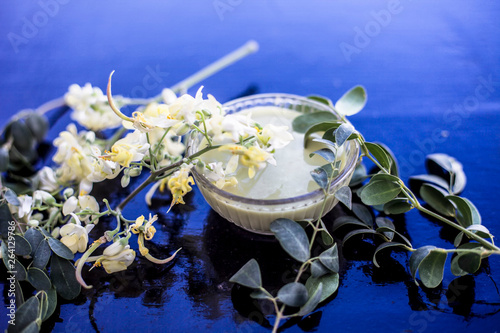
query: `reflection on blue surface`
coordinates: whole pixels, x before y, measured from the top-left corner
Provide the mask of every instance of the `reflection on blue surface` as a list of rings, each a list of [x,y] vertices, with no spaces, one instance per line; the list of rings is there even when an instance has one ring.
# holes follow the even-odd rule
[[[360,1],[220,0],[194,1],[99,1],[43,0],[39,2],[4,2],[0,11],[0,113],[2,126],[10,115],[22,109],[35,107],[48,100],[61,96],[70,84],[90,82],[103,88],[110,70],[115,69],[114,92],[133,97],[153,96],[250,39],[258,40],[260,52],[203,82],[204,90],[224,102],[245,93],[283,92],[302,95],[317,94],[337,99],[344,91],[357,84],[365,85],[370,98],[366,109],[351,121],[370,140],[379,140],[389,145],[401,162],[403,178],[424,172],[423,158],[427,153],[444,152],[456,157],[464,163],[469,182],[464,195],[475,203],[493,234],[500,234],[496,201],[490,194],[499,192],[500,136],[500,44],[499,3],[495,1],[445,1],[415,0]],[[152,210],[161,215],[153,252],[163,257],[182,245],[183,249],[174,265],[158,268],[140,260],[130,271],[109,276],[97,270],[87,275],[96,288],[85,292],[74,303],[61,305],[59,317],[45,327],[60,332],[116,331],[145,330],[240,332],[269,331],[267,320],[248,300],[249,296],[226,281],[249,258],[258,257],[265,275],[264,283],[278,286],[295,265],[281,253],[276,243],[240,230],[218,217],[195,190],[185,207],[177,207],[165,215],[169,199],[158,197]],[[388,255],[379,270],[371,262],[371,242],[355,241],[344,249],[340,288],[332,300],[301,322],[291,322],[288,331],[416,332],[459,331],[493,332],[499,328],[500,297],[496,287],[500,272],[499,258],[491,258],[478,275],[456,279],[446,270],[443,286],[433,290],[424,290],[414,284],[408,271],[406,254]],[[415,247],[428,244],[450,248],[453,234],[412,211],[398,222],[398,228],[410,236]],[[128,209],[135,214],[146,214],[150,211],[139,197]],[[66,124],[56,122],[53,134]]]

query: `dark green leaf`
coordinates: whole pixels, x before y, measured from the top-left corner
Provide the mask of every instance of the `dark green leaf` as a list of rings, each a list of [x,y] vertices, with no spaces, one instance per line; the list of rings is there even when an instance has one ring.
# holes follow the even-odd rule
[[[34,323],[36,324],[37,319],[40,311],[40,303],[38,297],[32,296],[24,303],[18,308],[15,314],[16,315],[15,320],[15,326],[10,326],[8,332],[22,332],[25,330],[32,333],[32,328],[27,328]]]
[[[368,226],[371,228],[373,227],[373,217],[371,211],[364,205],[356,203],[354,203],[352,209],[353,213],[363,222]]]
[[[57,294],[56,290],[53,288],[46,291],[47,295],[47,308],[43,316],[42,320],[44,321],[48,319],[54,312],[57,306]]]
[[[477,224],[475,224],[468,227],[466,228],[469,230],[473,232],[477,235],[483,238],[488,239],[493,239],[493,236],[485,226]]]
[[[5,203],[1,203],[0,206],[0,233],[3,237],[4,238],[8,238],[9,226],[9,222],[13,221],[12,216],[9,209],[7,204]]]
[[[27,272],[27,278],[28,280],[35,289],[40,290],[49,290],[51,287],[51,282],[49,278],[45,273],[45,272],[38,268],[34,267],[30,267]]]
[[[429,173],[436,175],[445,179],[451,184],[450,189],[454,194],[458,194],[462,192],[465,187],[466,183],[466,177],[463,171],[463,167],[461,163],[454,158],[448,155],[444,154],[432,154],[427,156],[426,162],[426,166]]]
[[[339,261],[337,244],[335,244],[330,248],[321,253],[319,257],[322,264],[326,267],[331,271],[335,273],[339,273]]]
[[[451,260],[451,264],[450,266],[452,274],[456,276],[463,276],[469,274],[461,268],[460,267],[458,263],[458,257],[459,257],[458,255],[452,258],[454,259]]]
[[[29,242],[23,237],[19,235],[14,235],[15,241],[15,254],[19,256],[23,256],[30,255],[32,250]]]
[[[335,293],[338,288],[339,282],[339,277],[338,273],[333,273],[318,277],[320,278],[309,277],[306,283],[306,287],[310,295],[314,295],[315,292],[318,288],[321,283],[322,287],[321,297],[319,302],[322,302]]]
[[[457,210],[457,219],[461,226],[466,227],[473,225],[481,225],[481,217],[476,207],[471,201],[466,198],[450,195],[445,198],[449,200],[454,203]]]
[[[61,297],[67,300],[73,299],[80,294],[81,286],[76,279],[75,272],[75,268],[71,262],[56,255],[51,257],[50,272],[50,278],[58,293]]]
[[[478,252],[470,252],[461,254],[463,253],[458,254],[457,258],[458,266],[464,271],[468,273],[472,274],[478,271],[480,267],[481,263],[481,254]]]
[[[255,299],[268,299],[269,297],[269,295],[262,290],[258,289],[251,292],[250,297],[254,298]]]
[[[395,198],[389,202],[384,205],[384,213],[389,215],[392,214],[394,215],[406,213],[407,212],[413,208],[412,204],[408,202],[408,199],[404,198]]]
[[[304,316],[308,314],[314,310],[320,302],[322,297],[322,291],[323,287],[322,283],[319,283],[316,288],[313,292],[309,289],[308,290],[309,295],[311,295],[306,303],[301,308],[298,313],[299,316]]]
[[[272,222],[269,229],[273,232],[283,248],[287,253],[295,259],[301,262],[304,262],[308,260],[310,256],[309,247],[309,240],[303,228],[294,221],[287,219],[281,218]]]
[[[341,216],[336,219],[335,220],[333,225],[332,232],[336,231],[339,228],[345,225],[349,225],[350,224],[358,226],[369,229],[372,228],[363,222],[352,216],[344,215],[346,216]]]
[[[311,96],[307,96],[307,98],[318,102],[326,105],[332,108],[334,107],[333,104],[333,102],[328,98],[322,96],[312,95]]]
[[[309,154],[309,157],[311,157],[315,155],[321,156],[323,158],[328,162],[331,163],[334,161],[335,161],[335,156],[334,152],[331,149],[325,148],[318,150],[313,153]]]
[[[410,250],[410,248],[404,244],[395,242],[385,242],[378,246],[374,253],[373,258],[373,262],[376,267],[380,267],[380,266],[377,261],[376,258],[377,253],[387,248],[393,247],[397,247],[402,248],[406,250]]]
[[[341,202],[348,208],[351,209],[352,207],[352,194],[351,190],[349,186],[344,186],[340,188],[335,192],[335,197]]]
[[[424,285],[428,288],[434,288],[438,286],[441,282],[443,278],[444,267],[447,257],[447,253],[442,249],[434,249],[422,260],[419,266],[419,273],[420,279]]]
[[[33,263],[33,267],[38,267],[36,268],[44,269],[46,266],[52,254],[51,250],[48,243],[46,239],[43,239],[39,244],[34,255]]]
[[[428,204],[435,210],[441,214],[448,216],[455,216],[455,210],[453,206],[447,198],[446,199],[447,193],[443,189],[435,185],[427,183],[421,186],[420,191],[420,195],[424,201]]]
[[[311,263],[311,272],[312,276],[316,278],[324,275],[331,272],[318,260],[316,260]]]
[[[35,112],[32,112],[25,120],[26,124],[35,139],[39,142],[41,142],[44,138],[47,133],[49,128],[49,124],[47,118],[44,116]]]
[[[306,288],[302,283],[297,282],[293,282],[285,285],[279,290],[277,295],[279,300],[283,303],[289,306],[295,307],[299,307],[304,305],[307,301],[309,297],[308,292]]]
[[[10,130],[10,134],[13,139],[13,143],[15,147],[19,152],[23,154],[28,151],[31,150],[34,144],[34,139],[28,127],[21,120],[13,122]]]
[[[367,173],[366,168],[363,163],[358,163],[360,164],[357,164],[352,177],[350,181],[349,186],[352,187],[359,185],[367,178]]]
[[[389,157],[384,149],[381,145],[375,143],[365,142],[365,144],[369,151],[386,171],[390,171],[391,167],[391,162]]]
[[[431,183],[429,184],[435,185],[442,188],[443,190],[447,191],[449,186],[446,180],[436,175],[423,174],[421,175],[411,176],[409,179],[409,183],[410,187],[415,194],[419,194],[420,192],[421,186],[426,183]]]
[[[387,174],[382,172],[376,174],[371,178],[370,182],[373,182],[381,180],[396,182],[400,181],[399,180],[399,178],[393,175]]]
[[[345,116],[350,116],[355,114],[362,110],[366,103],[367,96],[364,87],[360,86],[355,86],[347,92],[336,102],[335,107],[336,111]]]
[[[30,228],[25,232],[24,236],[26,240],[30,243],[31,249],[31,257],[34,257],[35,252],[37,249],[41,241],[45,238],[38,230],[34,228]]]
[[[15,260],[15,265],[13,270],[11,270],[15,276],[18,281],[22,281],[26,280],[27,276],[27,273],[25,268],[23,264],[21,264],[16,258]]]
[[[251,259],[236,273],[230,278],[230,282],[239,284],[253,289],[257,289],[262,287],[261,273],[260,268],[258,263],[255,259]]]
[[[338,146],[342,146],[355,131],[354,127],[350,124],[346,123],[344,123],[339,126],[335,132],[335,140]]]
[[[376,219],[376,223],[379,228],[377,228],[377,232],[381,232],[390,240],[392,240],[394,236],[395,227],[393,223],[390,219],[383,217],[377,217]],[[384,230],[380,230],[383,229],[384,227]]]
[[[20,202],[15,192],[9,188],[7,188],[4,194],[4,196],[8,203],[14,206],[20,206],[21,203]]]
[[[390,170],[390,174],[393,175],[397,177],[399,177],[399,171],[397,159],[396,159],[394,154],[387,146],[382,143],[378,143],[379,146],[384,150],[386,154],[389,159],[391,167]]]
[[[325,111],[319,111],[317,112],[304,114],[297,117],[293,119],[292,126],[294,131],[300,133],[305,133],[312,126],[319,123],[327,122],[331,122],[338,121],[337,116],[333,112]]]
[[[49,239],[48,237],[48,243],[53,252],[58,256],[64,259],[72,260],[74,258],[74,254],[72,252],[68,247],[58,240],[54,238],[50,237]]]
[[[409,264],[410,268],[410,272],[413,278],[414,278],[415,280],[417,271],[422,261],[432,250],[436,249],[436,246],[432,246],[428,245],[430,246],[424,246],[417,249],[416,250],[416,251],[412,253]]]
[[[9,154],[8,150],[4,147],[0,147],[0,172],[4,172],[8,170],[9,162]]]
[[[360,197],[363,203],[367,205],[375,205],[384,204],[390,201],[396,197],[400,193],[401,189],[400,184],[391,181],[381,180],[379,181],[371,182],[364,187],[360,193]]]
[[[309,139],[312,134],[319,132],[331,131],[337,128],[342,124],[338,120],[336,121],[326,121],[314,124],[307,128],[306,129],[304,136],[304,147],[307,147],[307,144]],[[332,145],[334,141],[332,139],[323,137],[323,139],[327,139],[330,143],[328,144]],[[335,118],[334,114],[329,113],[331,114]],[[296,119],[302,116],[298,116]],[[302,132],[296,131],[297,132],[301,133]],[[303,116],[307,116],[308,115],[303,115]]]
[[[323,229],[320,230],[322,240],[325,245],[329,245],[333,244],[333,238],[326,228],[324,226]]]
[[[320,167],[313,170],[310,173],[314,181],[323,189],[327,189],[328,185],[328,177],[327,173],[324,169]]]
[[[380,237],[382,237],[386,240],[385,237],[383,237],[383,235],[376,232],[375,230],[371,229],[357,229],[359,230],[354,230],[348,233],[344,238],[342,242],[343,242],[343,246],[351,237],[358,235],[367,234],[376,235]]]

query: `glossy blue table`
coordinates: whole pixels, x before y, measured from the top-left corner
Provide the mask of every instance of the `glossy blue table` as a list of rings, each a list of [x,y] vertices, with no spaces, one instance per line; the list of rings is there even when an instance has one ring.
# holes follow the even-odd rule
[[[302,95],[317,94],[336,99],[355,84],[365,85],[370,99],[364,111],[350,119],[368,140],[385,142],[399,159],[403,179],[424,172],[424,156],[439,151],[453,156],[462,162],[469,181],[463,195],[473,201],[482,214],[483,222],[493,234],[500,235],[498,206],[500,150],[500,23],[500,3],[493,1],[390,1],[245,1],[241,0],[109,2],[92,1],[43,0],[29,3],[3,2],[0,12],[0,126],[17,111],[34,107],[64,94],[70,84],[90,82],[104,89],[110,70],[115,70],[113,92],[133,97],[156,96],[164,86],[170,86],[251,39],[259,41],[260,51],[201,83],[222,103],[245,94],[279,92]],[[197,188],[187,198],[187,204],[166,213],[171,197],[157,195],[150,210],[139,196],[124,212],[133,215],[155,213],[160,216],[152,252],[163,257],[183,246],[174,264],[160,268],[140,258],[128,271],[111,275],[97,269],[84,275],[96,288],[83,292],[74,302],[64,302],[42,330],[58,332],[82,332],[153,331],[268,332],[273,318],[262,316],[271,310],[266,304],[259,310],[244,289],[235,287],[227,281],[249,258],[258,258],[269,289],[279,288],[299,266],[285,256],[274,239],[247,233],[222,219],[208,207]],[[500,328],[500,294],[497,286],[500,276],[500,258],[488,258],[477,274],[456,279],[446,267],[443,284],[434,290],[417,287],[410,276],[407,253],[386,254],[379,269],[370,261],[374,248],[370,241],[353,240],[342,249],[339,292],[308,317],[283,324],[288,332],[316,331],[321,332],[497,332]],[[428,244],[451,249],[455,232],[413,211],[395,219],[398,230],[409,236],[415,248]],[[67,124],[69,116],[52,116],[51,138]],[[117,199],[121,196],[106,188],[96,194]],[[344,213],[340,206],[327,216],[327,222]],[[5,306],[0,309],[0,328],[6,327]],[[101,223],[95,235],[106,229]]]

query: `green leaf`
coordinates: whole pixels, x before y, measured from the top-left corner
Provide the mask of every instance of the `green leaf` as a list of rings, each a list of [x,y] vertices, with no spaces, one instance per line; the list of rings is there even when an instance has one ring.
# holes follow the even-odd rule
[[[386,181],[399,182],[399,178],[393,175],[388,174],[381,171],[381,172],[374,175],[372,177],[370,181],[371,182],[384,180]]]
[[[365,142],[366,147],[373,156],[379,162],[382,167],[388,171],[390,171],[391,167],[391,162],[389,157],[384,149],[381,145],[375,143]]]
[[[360,86],[355,86],[347,92],[336,102],[335,107],[336,111],[345,116],[350,116],[355,114],[362,110],[366,103],[367,96],[364,87]]]
[[[44,269],[46,266],[52,254],[52,252],[46,239],[43,239],[39,244],[34,255],[33,263],[33,267],[36,267],[40,269]]]
[[[401,192],[401,188],[400,184],[391,181],[382,180],[378,181],[371,182],[364,187],[360,193],[360,197],[363,203],[367,205],[374,205],[385,204],[393,199]]]
[[[285,285],[279,290],[277,296],[280,301],[288,306],[297,307],[303,306],[307,301],[309,297],[308,292],[306,288],[302,283],[297,282],[293,282]]]
[[[325,245],[329,245],[333,244],[333,238],[329,232],[325,229],[321,229],[320,231],[322,240]]]
[[[446,199],[447,194],[444,190],[437,186],[427,183],[421,186],[420,190],[420,194],[421,198],[435,210],[441,214],[448,216],[455,216],[455,210],[453,206],[447,198]]]
[[[309,295],[311,295],[308,300],[300,309],[298,313],[299,316],[304,316],[308,314],[314,310],[320,302],[322,297],[322,291],[323,287],[322,283],[319,283],[313,293],[309,288],[308,291]]]
[[[468,273],[472,274],[478,271],[480,267],[481,263],[481,256],[480,252],[470,252],[461,254],[463,253],[458,254],[457,259],[458,266],[464,271]]]
[[[344,237],[343,242],[342,240],[343,245],[352,237],[358,235],[365,234],[378,235],[376,236],[383,237],[385,241],[386,240],[384,236],[381,234],[372,229],[357,229],[359,230],[354,230],[350,232]]]
[[[350,224],[358,226],[369,229],[372,228],[363,222],[352,216],[344,215],[346,216],[341,216],[336,219],[335,220],[333,224],[332,231],[333,232],[334,232],[341,227],[345,225],[350,225]]]
[[[12,123],[10,131],[10,135],[13,139],[13,143],[15,147],[22,155],[28,151],[33,147],[34,143],[34,139],[28,127],[21,121],[19,120]]]
[[[351,190],[349,186],[344,186],[340,188],[335,192],[334,196],[348,208],[351,209],[352,207],[352,194]]]
[[[419,194],[420,192],[421,187],[423,184],[430,183],[431,185],[435,185],[442,188],[442,189],[447,191],[449,186],[447,181],[444,179],[438,176],[434,175],[422,174],[423,175],[419,175],[411,176],[409,179],[409,183],[410,187],[415,194]]]
[[[389,159],[391,167],[390,170],[390,174],[393,175],[397,177],[399,177],[399,171],[397,159],[396,159],[394,154],[387,146],[382,143],[378,143],[379,146],[384,150],[386,154]]]
[[[313,95],[309,95],[311,96],[307,96],[307,98],[318,102],[326,105],[332,108],[334,107],[333,104],[333,102],[328,98],[321,96]]]
[[[30,267],[27,272],[27,278],[28,280],[35,289],[40,290],[49,290],[51,287],[51,282],[49,278],[45,273],[45,272],[38,268],[34,267]]]
[[[14,191],[9,188],[8,187],[4,194],[4,198],[6,199],[8,203],[14,206],[20,206],[21,203],[20,202],[18,199],[17,195]]]
[[[461,226],[466,228],[471,225],[481,225],[481,217],[476,207],[471,201],[466,198],[450,195],[451,196],[446,196],[446,200],[447,199],[454,203],[457,210],[457,219]]]
[[[319,258],[322,264],[326,267],[331,271],[335,273],[339,273],[339,261],[337,244],[334,244],[332,247],[326,250],[320,254]]]
[[[371,228],[373,227],[373,217],[371,211],[364,205],[356,203],[354,203],[352,209],[353,213],[362,221],[368,226]]]
[[[64,259],[72,260],[74,258],[74,254],[72,252],[68,247],[58,240],[54,238],[50,237],[49,239],[48,237],[48,243],[53,252],[58,256]]]
[[[49,123],[46,117],[36,112],[32,112],[25,120],[26,125],[35,139],[39,142],[43,141],[43,140],[49,129]]]
[[[375,251],[373,257],[373,262],[375,266],[379,268],[380,266],[377,261],[376,259],[376,255],[382,250],[393,247],[397,247],[402,248],[406,250],[410,250],[410,248],[404,244],[396,242],[385,242],[378,246]]]
[[[9,222],[12,221],[12,216],[9,209],[7,204],[5,203],[1,203],[0,206],[0,233],[3,237],[4,238],[8,238],[9,228]]]
[[[36,324],[38,318],[40,310],[40,302],[38,298],[34,296],[32,296],[24,303],[18,308],[15,314],[15,326],[10,326],[8,332],[22,332],[26,331],[31,332],[33,328],[28,328],[34,323]]]
[[[360,185],[367,177],[367,171],[365,166],[361,163],[360,163],[358,164],[357,164],[352,177],[350,181],[349,186],[352,187]]]
[[[334,152],[331,149],[325,148],[318,150],[310,154],[309,153],[309,157],[316,155],[320,156],[328,162],[331,163],[335,161],[335,156]]]
[[[317,112],[304,114],[297,117],[293,119],[292,126],[294,131],[300,133],[305,133],[312,126],[319,123],[327,122],[331,122],[338,121],[337,116],[333,112],[325,111],[319,111]]]
[[[15,261],[14,270],[11,270],[18,281],[22,281],[26,280],[27,276],[27,273],[25,268],[24,265],[19,262],[19,260],[15,259]]]
[[[289,219],[281,218],[272,222],[269,229],[273,232],[283,248],[287,253],[295,259],[301,262],[304,262],[308,260],[310,256],[309,247],[309,240],[303,228],[294,221]]]
[[[318,260],[314,260],[316,261],[312,261],[311,266],[311,272],[312,276],[317,278],[318,277],[319,277],[331,272]]]
[[[419,271],[420,279],[424,285],[429,288],[435,288],[441,283],[443,276],[444,266],[447,256],[447,254],[445,250],[437,248],[433,246],[424,246],[413,252],[410,258],[410,270],[413,278],[415,278],[417,270]]]
[[[307,128],[304,135],[304,147],[307,147],[307,144],[311,135],[318,132],[325,132],[330,130],[334,130],[339,127],[342,123],[337,120],[338,121],[326,121],[314,124]],[[330,144],[333,144],[333,140],[329,138],[328,139],[329,142],[330,140]],[[298,116],[296,119],[303,116]],[[323,137],[323,139],[327,139],[327,138]],[[296,131],[297,132],[301,133],[302,132]],[[328,113],[332,115],[334,114]],[[302,115],[305,116],[307,115]]]
[[[48,319],[54,312],[57,306],[57,294],[56,289],[52,288],[46,291],[47,295],[47,308],[43,316],[42,320],[44,321]]]
[[[236,273],[230,278],[230,282],[239,284],[253,289],[257,289],[262,287],[261,273],[260,268],[258,263],[255,259],[251,259]]]
[[[346,123],[342,123],[337,129],[335,132],[335,140],[338,146],[342,146],[355,131],[354,127],[350,124]]]
[[[377,217],[376,219],[376,223],[379,228],[377,228],[376,232],[381,232],[390,240],[392,240],[394,236],[395,228],[394,224],[393,223],[390,219],[383,217]]]
[[[451,261],[451,265],[450,266],[452,274],[456,276],[464,276],[468,274],[468,272],[464,270],[459,266],[458,261],[458,255],[455,255]]]
[[[332,273],[319,277],[320,278],[309,277],[306,283],[306,287],[310,295],[314,295],[315,292],[318,288],[321,283],[322,286],[320,302],[322,302],[332,295],[337,291],[339,284],[339,273]]]
[[[0,147],[0,172],[4,172],[8,170],[9,162],[9,151],[4,147]]]
[[[314,181],[323,189],[327,189],[328,185],[328,175],[324,168],[320,168],[313,169],[310,173]]]
[[[447,255],[446,251],[442,249],[434,249],[422,260],[419,266],[419,273],[420,279],[424,285],[428,288],[434,288],[438,286],[441,282],[443,278],[444,266],[446,261]]]
[[[269,295],[267,293],[260,289],[257,289],[250,293],[250,297],[254,298],[255,299],[269,299]]]
[[[14,235],[15,247],[15,254],[19,256],[23,256],[30,255],[32,250],[31,247],[30,243],[23,237],[19,235]]]
[[[477,235],[483,238],[493,240],[493,236],[485,226],[477,224],[470,225],[472,226],[467,227],[467,229],[473,232]]]
[[[25,232],[24,236],[26,240],[30,243],[31,249],[31,257],[34,257],[36,251],[41,241],[45,239],[45,237],[38,230],[34,228],[30,228]]]
[[[384,213],[389,215],[394,214],[392,215],[402,214],[407,212],[413,208],[412,204],[408,202],[408,199],[404,198],[395,198],[384,205],[383,210],[384,208]]]
[[[466,176],[463,170],[463,166],[459,161],[452,157],[448,155],[444,154],[432,154],[427,156],[426,162],[426,166],[429,173],[434,174],[448,180],[448,182],[450,185],[449,190],[454,194],[458,194],[462,192],[465,187],[466,183]]]
[[[432,250],[437,249],[435,248],[437,247],[428,245],[429,246],[424,246],[419,248],[414,252],[412,254],[410,258],[409,267],[410,265],[410,272],[414,280],[416,277],[416,275],[418,268],[422,261],[431,251]]]
[[[75,272],[75,268],[71,262],[56,255],[51,257],[50,270],[50,278],[59,295],[66,300],[70,300],[75,298],[80,294],[81,286],[76,279]]]

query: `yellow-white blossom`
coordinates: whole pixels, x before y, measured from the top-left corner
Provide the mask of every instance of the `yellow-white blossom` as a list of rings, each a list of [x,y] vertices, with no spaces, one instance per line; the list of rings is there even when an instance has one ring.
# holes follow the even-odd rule
[[[276,161],[271,153],[268,152],[261,148],[257,145],[251,146],[248,148],[244,146],[238,145],[224,145],[219,148],[219,150],[231,152],[233,155],[229,161],[226,170],[228,174],[235,172],[239,161],[244,166],[248,167],[248,174],[249,178],[253,178],[255,175],[257,170],[261,169],[265,167],[267,163],[274,165],[276,165]]]
[[[172,195],[172,200],[171,207],[175,204],[179,203],[184,204],[183,197],[193,189],[190,185],[194,185],[194,181],[190,173],[192,165],[183,164],[180,169],[175,172],[168,180],[167,185]]]
[[[287,126],[278,126],[271,124],[266,124],[263,128],[256,136],[265,148],[266,146],[268,151],[272,151],[283,148],[289,144],[294,138],[292,134],[289,131]]]
[[[48,166],[44,166],[43,168],[38,171],[37,175],[39,180],[39,184],[38,186],[40,190],[43,190],[48,192],[52,192],[58,189],[59,187],[54,170]]]
[[[62,226],[59,232],[61,237],[60,241],[70,249],[73,253],[80,252],[85,252],[87,247],[88,239],[88,234],[93,228],[95,224],[90,224],[83,227],[78,217],[72,212],[71,215],[75,221],[75,223],[69,222],[66,225]]]
[[[151,240],[156,232],[156,230],[154,226],[153,225],[154,222],[158,220],[158,216],[156,214],[152,217],[150,213],[148,221],[145,221],[145,219],[143,215],[137,218],[135,223],[130,227],[130,229],[134,234],[138,234],[142,233],[144,236],[146,240]]]
[[[124,167],[129,167],[131,162],[140,162],[149,148],[149,144],[147,143],[147,139],[146,134],[138,130],[133,132],[128,134],[123,138],[119,140],[112,146],[111,151],[107,151],[105,158],[117,163]]]

